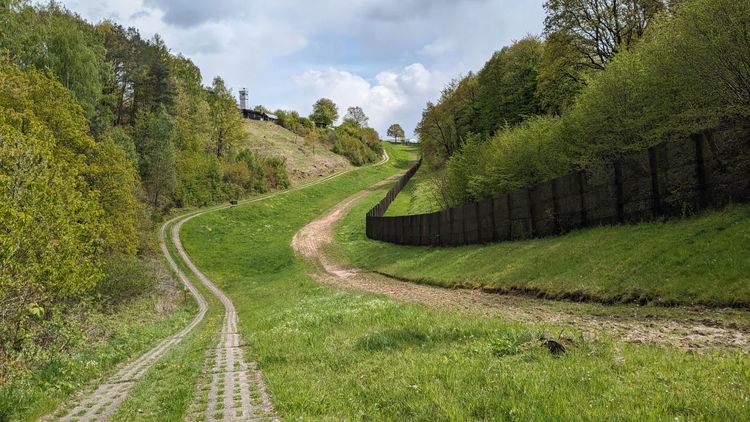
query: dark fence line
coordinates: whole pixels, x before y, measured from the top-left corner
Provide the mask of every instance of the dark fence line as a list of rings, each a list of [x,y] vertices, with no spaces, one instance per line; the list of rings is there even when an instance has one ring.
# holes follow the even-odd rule
[[[429,214],[389,217],[383,216],[389,206],[421,165],[421,161],[404,174],[383,199],[366,216],[366,230],[367,238],[405,245],[454,246],[559,235],[583,227],[636,222],[667,216],[685,215],[710,207],[719,207],[731,202],[744,202],[750,200],[750,141],[743,130],[727,129],[692,136],[688,139],[665,142],[641,152],[635,153],[592,172],[576,172],[495,198],[451,208]]]

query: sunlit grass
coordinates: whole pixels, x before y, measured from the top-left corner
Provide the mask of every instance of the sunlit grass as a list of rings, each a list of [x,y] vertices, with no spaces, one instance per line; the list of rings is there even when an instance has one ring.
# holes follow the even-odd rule
[[[344,293],[318,284],[307,275],[306,264],[295,257],[289,244],[297,230],[345,197],[403,168],[388,166],[368,168],[304,190],[196,218],[183,227],[184,244],[197,264],[232,297],[239,314],[243,336],[250,344],[248,356],[258,361],[268,381],[277,411],[283,419],[465,420],[470,419],[626,419],[630,420],[680,418],[737,419],[748,413],[750,359],[734,352],[717,351],[703,356],[669,349],[625,344],[604,338],[584,340],[577,332],[543,324],[527,326],[465,313],[396,302],[377,295]],[[540,335],[569,337],[574,344],[565,355],[553,356],[536,341]],[[350,218],[361,222],[364,212]]]

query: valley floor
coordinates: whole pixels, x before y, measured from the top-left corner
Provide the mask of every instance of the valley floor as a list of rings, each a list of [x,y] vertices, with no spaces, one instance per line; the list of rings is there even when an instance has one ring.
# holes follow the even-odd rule
[[[363,212],[382,195],[378,188],[366,190],[380,181],[405,170],[411,159],[407,150],[391,148],[392,163],[358,170],[325,183],[274,198],[202,216],[185,224],[181,237],[192,260],[233,300],[239,319],[239,331],[248,344],[245,351],[264,373],[275,409],[282,419],[551,419],[674,419],[691,418],[738,419],[750,412],[750,357],[745,352],[750,318],[744,310],[721,310],[580,304],[430,288],[372,276],[346,265],[352,251],[365,250],[366,240],[351,240],[356,226],[363,224]],[[299,259],[290,245],[297,232],[323,214],[327,216],[303,230],[295,244],[300,253],[314,259]],[[334,222],[342,217],[338,235],[331,232]],[[414,272],[427,267],[415,260],[412,266]],[[473,270],[470,257],[465,258],[467,272]],[[398,254],[390,256],[390,264],[399,262]],[[373,250],[384,246],[371,241]],[[327,240],[344,240],[339,246]],[[359,261],[371,258],[364,252]]]

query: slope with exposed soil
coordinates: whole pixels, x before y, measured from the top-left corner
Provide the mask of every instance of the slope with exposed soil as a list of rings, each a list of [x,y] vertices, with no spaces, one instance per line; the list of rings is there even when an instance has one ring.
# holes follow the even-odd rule
[[[287,166],[287,170],[293,185],[298,185],[314,179],[327,176],[339,171],[347,170],[352,167],[347,159],[330,151],[329,147],[323,143],[318,143],[314,146],[305,142],[304,138],[272,122],[251,120],[247,119],[244,125],[248,136],[247,147],[254,152],[272,156],[285,157]]]

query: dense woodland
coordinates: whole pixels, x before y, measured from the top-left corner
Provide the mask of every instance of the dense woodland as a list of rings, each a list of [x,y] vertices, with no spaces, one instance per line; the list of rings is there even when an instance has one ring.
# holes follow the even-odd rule
[[[263,156],[238,147],[246,135],[231,91],[218,76],[210,87],[203,86],[201,72],[188,58],[172,54],[159,36],[144,40],[137,30],[106,21],[93,25],[56,4],[33,6],[21,1],[0,2],[0,384],[44,361],[46,350],[61,352],[74,348],[74,338],[83,338],[76,324],[90,311],[112,312],[134,295],[148,294],[156,288],[153,271],[156,252],[154,225],[168,209],[199,206],[255,192],[286,187],[289,183],[283,158]]]
[[[442,205],[456,205],[505,193],[579,169],[595,170],[599,165],[633,151],[645,149],[660,142],[728,125],[745,126],[750,116],[750,2],[728,0],[688,0],[664,2],[660,0],[548,0],[544,6],[547,13],[543,37],[527,37],[497,51],[479,72],[455,79],[444,89],[437,103],[428,103],[416,131],[420,138],[423,158],[430,167],[444,169],[436,181]]]

